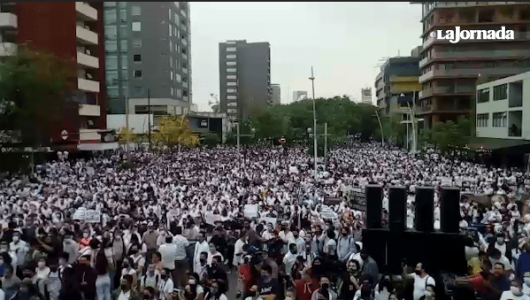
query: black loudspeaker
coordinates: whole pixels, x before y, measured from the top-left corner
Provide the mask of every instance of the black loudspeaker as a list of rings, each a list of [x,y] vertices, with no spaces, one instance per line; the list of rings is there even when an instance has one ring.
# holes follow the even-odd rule
[[[382,214],[382,208],[383,190],[381,185],[367,185],[365,189],[366,199],[366,228],[371,229],[377,229],[382,228],[382,224],[381,220]]]
[[[442,232],[447,233],[459,233],[459,223],[461,218],[460,213],[460,191],[458,188],[450,187],[442,187],[441,191],[440,202],[440,228]]]
[[[416,195],[415,200],[415,207],[414,226],[415,230],[422,232],[432,232],[434,223],[434,187],[416,187],[415,192]]]
[[[389,254],[387,247],[387,242],[391,234],[388,230],[384,229],[365,229],[362,233],[362,246],[377,263],[380,270],[387,265],[387,258]]]
[[[407,191],[405,187],[398,186],[390,187],[388,200],[389,206],[389,227],[390,231],[395,232],[400,232],[406,229],[407,212],[406,208],[407,198]]]

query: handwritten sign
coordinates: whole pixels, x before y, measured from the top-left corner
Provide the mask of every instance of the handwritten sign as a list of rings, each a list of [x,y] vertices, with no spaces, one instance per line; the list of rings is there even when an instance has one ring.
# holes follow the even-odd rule
[[[345,192],[345,196],[346,196],[351,207],[352,208],[356,210],[362,211],[366,211],[366,195],[362,188],[347,188]]]
[[[74,214],[72,218],[75,220],[83,220],[87,223],[100,223],[101,219],[101,211],[97,210],[91,210],[93,209],[88,210],[84,208],[79,208]]]
[[[260,220],[265,222],[267,224],[271,223],[274,226],[272,227],[276,226],[277,218],[266,217],[262,217]]]
[[[441,177],[441,186],[451,186],[452,184],[452,178],[450,177]]]
[[[244,216],[248,218],[251,218],[258,217],[258,205],[256,204],[246,204],[244,207]]]
[[[320,214],[323,219],[337,219],[338,217],[337,213],[336,213],[333,211],[327,206],[323,205]]]
[[[214,225],[216,221],[222,220],[220,215],[216,215],[212,213],[207,213],[205,217],[205,221],[207,224]]]

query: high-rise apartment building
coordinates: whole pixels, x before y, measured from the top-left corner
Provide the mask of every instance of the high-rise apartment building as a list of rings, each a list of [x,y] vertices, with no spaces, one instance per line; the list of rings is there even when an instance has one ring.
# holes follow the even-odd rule
[[[422,2],[423,43],[422,56],[419,65],[421,69],[421,74],[419,78],[422,88],[416,103],[416,114],[425,120],[423,128],[430,128],[433,123],[453,120],[462,115],[471,115],[475,99],[474,93],[477,82],[481,79],[493,80],[524,72],[530,69],[530,4],[522,2]],[[515,30],[514,40],[474,39],[463,39],[456,43],[451,43],[447,40],[435,38],[438,30],[455,30],[455,26],[460,26],[460,30],[500,30],[503,25],[506,30]]]
[[[52,54],[60,58],[72,61],[70,65],[77,75],[74,98],[79,104],[71,103],[72,107],[64,108],[62,119],[59,124],[54,124],[49,135],[53,146],[61,147],[70,151],[82,150],[87,142],[92,142],[91,149],[98,150],[94,145],[101,141],[101,130],[106,128],[106,115],[107,107],[105,83],[105,67],[103,29],[102,19],[103,11],[103,2],[1,2],[0,7],[0,57],[15,54],[17,50],[27,46],[30,50]]]
[[[307,91],[293,91],[293,97],[292,101],[295,102],[302,100],[309,98],[308,97]]]
[[[230,120],[237,120],[250,117],[253,110],[262,109],[271,104],[270,61],[270,46],[269,42],[248,43],[244,40],[233,40],[219,44],[220,103],[220,108],[221,112],[226,112]]]
[[[188,112],[192,99],[192,94],[190,42],[190,27],[189,2],[104,2],[105,43],[107,75],[107,85],[109,100],[109,113],[116,114],[122,114],[126,112],[125,102],[127,98],[129,105],[129,114],[147,113],[149,99],[151,112],[155,115],[155,124],[158,116],[168,114],[184,114]]]
[[[271,84],[271,101],[272,105],[282,104],[281,103],[281,89],[279,84]]]

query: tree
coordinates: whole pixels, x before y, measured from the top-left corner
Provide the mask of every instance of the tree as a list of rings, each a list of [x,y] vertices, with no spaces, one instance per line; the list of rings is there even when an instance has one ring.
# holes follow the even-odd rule
[[[221,142],[221,141],[220,137],[216,134],[212,133],[208,133],[204,136],[203,143],[203,144],[210,148],[212,148],[214,147]]]
[[[434,124],[433,128],[425,132],[424,138],[430,143],[440,150],[444,155],[454,150],[462,148],[469,143],[471,132],[471,121],[467,118],[461,117],[458,118],[456,123],[451,120]]]
[[[171,116],[165,116],[161,118],[158,129],[153,135],[153,140],[157,141],[171,149],[178,145],[179,146],[183,145],[189,147],[197,146],[199,144],[199,140],[198,136],[191,131],[188,126],[189,125],[187,120],[185,117]]]
[[[118,134],[119,140],[122,143],[127,143],[127,141],[130,143],[135,143],[138,139],[138,135],[134,133],[134,129],[130,129],[130,130],[126,127],[121,127]]]
[[[8,144],[19,136],[19,146],[26,146],[37,147],[49,144],[51,130],[61,119],[62,111],[69,101],[72,105],[71,91],[75,85],[75,69],[70,62],[59,58],[51,54],[32,51],[21,47],[14,56],[7,57],[4,62],[0,64],[0,128],[7,136],[2,142]]]

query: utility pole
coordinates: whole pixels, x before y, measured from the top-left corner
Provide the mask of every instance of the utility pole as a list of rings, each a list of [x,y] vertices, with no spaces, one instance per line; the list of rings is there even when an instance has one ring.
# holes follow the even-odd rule
[[[377,117],[380,128],[382,143],[382,147],[384,147],[384,138],[383,129],[380,117],[377,109],[375,112],[376,113],[376,117]]]
[[[254,137],[255,129],[253,128],[251,129],[252,133],[253,134],[240,134],[240,128],[239,119],[238,122],[236,124],[236,130],[237,144],[238,158],[239,160],[240,152],[240,138],[241,136],[246,137]]]
[[[150,107],[151,103],[150,98],[150,89],[149,87],[147,91],[148,103],[148,137],[149,151],[151,151],[151,144],[152,146],[151,139],[151,119],[150,121],[151,115],[151,111]]]
[[[313,131],[314,137],[314,175],[315,181],[317,178],[317,135],[316,126],[317,122],[316,115],[316,107],[314,87],[314,80],[315,80],[313,72],[313,67],[311,67],[311,77],[309,78],[312,82],[312,88],[313,106],[314,126],[314,133]]]

